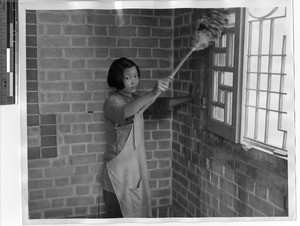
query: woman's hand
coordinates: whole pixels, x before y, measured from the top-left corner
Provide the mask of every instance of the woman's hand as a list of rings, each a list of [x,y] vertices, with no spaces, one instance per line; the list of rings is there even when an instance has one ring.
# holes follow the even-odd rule
[[[153,93],[160,93],[164,92],[169,88],[170,78],[164,78],[166,79],[161,79],[157,80],[156,86],[155,87],[153,91],[155,92]]]
[[[198,87],[199,81],[197,78],[192,84],[190,87],[190,95],[189,95],[192,100],[192,101],[196,99],[199,95],[200,90],[199,89]]]

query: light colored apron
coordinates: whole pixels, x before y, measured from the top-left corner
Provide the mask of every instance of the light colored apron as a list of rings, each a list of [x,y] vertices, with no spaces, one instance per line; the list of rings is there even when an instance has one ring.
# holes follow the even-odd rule
[[[149,179],[144,138],[144,123],[143,114],[146,109],[156,100],[160,93],[157,93],[146,105],[141,108],[139,112],[135,114],[132,127],[126,143],[120,153],[114,158],[106,163],[108,174],[119,202],[123,217],[152,217],[151,201],[149,185]]]
[[[144,141],[144,125],[142,113],[140,112],[135,115],[132,127],[126,143],[120,153],[114,158],[106,163],[107,171],[120,205],[123,217],[152,217],[151,202],[149,186],[149,181],[145,150]]]

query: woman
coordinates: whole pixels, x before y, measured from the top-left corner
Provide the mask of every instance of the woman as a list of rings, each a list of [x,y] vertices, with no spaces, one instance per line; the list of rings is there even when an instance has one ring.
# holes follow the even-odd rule
[[[107,208],[108,217],[152,217],[148,175],[145,151],[144,138],[144,127],[143,114],[156,114],[170,109],[171,107],[194,100],[197,95],[196,83],[194,83],[189,96],[177,98],[157,98],[159,94],[166,91],[169,86],[170,79],[158,79],[153,90],[142,96],[137,95],[137,90],[140,80],[140,74],[139,67],[132,61],[126,58],[119,58],[112,63],[108,72],[107,82],[109,86],[117,89],[107,99],[104,104],[103,110],[105,118],[105,128],[107,140],[107,148],[103,157],[104,165],[100,180],[103,188],[103,195],[105,204]]]

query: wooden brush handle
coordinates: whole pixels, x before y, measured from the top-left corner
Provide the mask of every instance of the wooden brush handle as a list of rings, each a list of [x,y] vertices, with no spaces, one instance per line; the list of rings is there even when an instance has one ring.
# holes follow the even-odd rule
[[[196,48],[191,48],[190,50],[185,56],[179,63],[176,67],[172,73],[168,78],[173,79],[175,75],[183,64],[195,49]]]

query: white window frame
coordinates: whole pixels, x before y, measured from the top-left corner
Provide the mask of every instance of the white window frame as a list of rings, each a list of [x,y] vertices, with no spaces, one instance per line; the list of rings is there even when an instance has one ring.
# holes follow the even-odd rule
[[[213,75],[215,67],[214,64],[214,54],[219,51],[216,47],[212,47],[210,51],[210,62],[209,71],[210,91],[207,127],[209,131],[235,143],[239,143],[242,144],[245,150],[253,148],[269,153],[272,153],[286,159],[288,152],[294,148],[294,90],[293,83],[294,79],[293,74],[293,66],[292,41],[291,37],[286,37],[284,42],[286,43],[285,53],[282,53],[285,63],[285,71],[281,74],[286,74],[284,83],[287,85],[287,90],[280,90],[278,96],[282,95],[282,93],[286,93],[287,100],[289,100],[288,109],[284,110],[289,114],[289,121],[284,125],[288,135],[285,141],[284,148],[276,147],[266,143],[252,139],[250,139],[244,136],[246,128],[245,117],[246,90],[247,74],[249,71],[247,67],[248,48],[249,24],[247,16],[248,16],[248,9],[244,8],[242,9],[229,9],[229,12],[239,10],[239,14],[238,18],[242,24],[239,25],[240,33],[239,31],[240,39],[235,45],[235,47],[239,47],[238,54],[235,50],[235,55],[242,55],[236,62],[240,63],[235,68],[236,80],[232,88],[235,96],[233,97],[232,118],[232,125],[228,125],[225,121],[223,122],[214,119],[212,115],[212,108],[217,105],[214,100],[214,87]],[[287,12],[288,9],[286,7],[286,18],[288,22],[291,12]],[[280,108],[278,111],[273,111],[280,115]],[[266,91],[267,95],[273,92]],[[266,112],[270,111],[267,104],[267,108]],[[272,131],[269,135],[272,136]],[[271,74],[275,73],[267,72]]]
[[[244,145],[245,149],[254,148],[268,153],[272,153],[281,157],[287,158],[289,150],[294,148],[293,142],[294,130],[293,126],[294,124],[294,113],[293,80],[292,64],[290,64],[292,55],[290,51],[291,47],[291,38],[285,37],[287,36],[282,37],[282,49],[281,56],[280,54],[282,67],[280,73],[273,73],[270,68],[266,74],[269,77],[280,76],[284,81],[285,87],[281,86],[278,92],[279,97],[285,96],[285,100],[289,100],[291,104],[289,104],[287,109],[282,109],[282,105],[278,100],[278,110],[271,110],[269,98],[273,93],[270,88],[272,80],[270,80],[266,91],[264,90],[267,96],[265,124],[264,141],[260,141],[248,138],[245,135],[247,123],[246,124],[247,116],[246,111],[247,105],[246,101],[247,97],[246,93],[247,85],[247,77],[250,71],[247,59],[251,53],[249,51],[249,23],[246,15],[245,42],[245,53],[243,80],[242,104],[241,133],[241,143]],[[272,131],[268,135],[269,124],[268,119],[269,110],[281,115],[286,113],[292,119],[285,122],[284,129],[277,128],[287,135],[283,139],[281,147],[273,145],[267,143],[268,136],[272,136]],[[269,55],[277,55],[271,50],[274,48],[270,47],[267,55],[269,60],[269,67],[272,67],[272,57]],[[273,22],[270,22],[270,39],[269,43],[273,43],[273,40],[271,32],[276,32]],[[287,8],[284,8],[286,21],[289,21]],[[281,120],[279,116],[277,127],[280,127]],[[270,15],[266,15],[266,18],[271,21],[275,20],[267,18]],[[256,112],[259,107],[256,101]],[[256,90],[257,93],[261,93],[261,91]],[[248,9],[246,14],[249,15]],[[256,127],[258,121],[256,119]],[[259,56],[261,53],[257,52]],[[260,74],[259,70],[257,74]],[[276,8],[274,8],[275,12]]]

